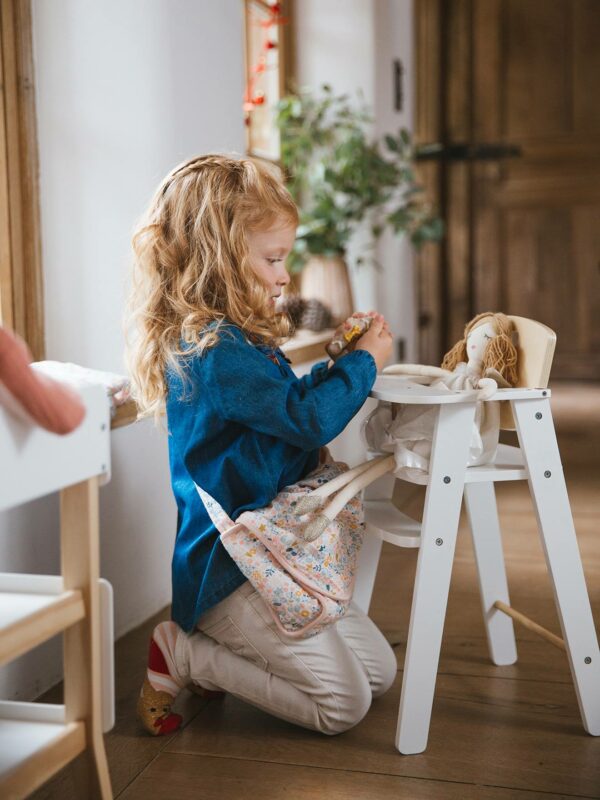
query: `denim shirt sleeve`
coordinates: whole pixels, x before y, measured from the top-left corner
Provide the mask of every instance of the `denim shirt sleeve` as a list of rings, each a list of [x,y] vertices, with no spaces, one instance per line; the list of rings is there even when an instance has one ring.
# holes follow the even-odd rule
[[[328,377],[329,369],[327,366],[328,361],[322,361],[313,365],[309,373],[303,376],[299,380],[308,388],[313,388],[319,384]]]
[[[308,380],[282,374],[278,367],[262,352],[247,341],[239,329],[231,327],[221,335],[217,344],[207,349],[194,363],[195,374],[210,395],[213,405],[225,419],[237,422],[257,431],[279,438],[304,450],[311,450],[326,444],[339,435],[365,402],[376,378],[377,371],[374,357],[366,350],[356,350],[342,357],[328,370],[325,361],[315,365]]]

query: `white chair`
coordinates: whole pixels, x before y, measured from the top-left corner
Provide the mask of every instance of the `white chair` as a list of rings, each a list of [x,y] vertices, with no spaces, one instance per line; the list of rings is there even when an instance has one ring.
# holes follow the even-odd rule
[[[500,445],[494,464],[467,468],[468,449],[476,405],[472,398],[424,387],[384,371],[375,383],[371,397],[396,403],[436,404],[439,409],[428,474],[413,482],[426,484],[423,519],[420,523],[401,513],[391,501],[395,478],[389,471],[364,489],[366,536],[359,563],[354,600],[367,613],[383,540],[401,547],[419,547],[395,746],[404,754],[420,753],[426,749],[461,504],[464,493],[473,541],[490,656],[496,665],[513,664],[517,657],[512,618],[523,621],[550,641],[566,649],[585,731],[600,736],[600,654],[584,577],[550,407],[550,392],[547,388],[556,336],[548,327],[524,318],[512,317],[518,333],[519,375],[518,388],[499,390],[493,399],[502,399],[501,428],[516,429],[520,447]],[[495,481],[528,480],[562,629],[563,641],[510,607],[494,488]]]
[[[0,573],[0,666],[64,631],[64,705],[0,701],[0,798],[14,800],[27,796],[78,754],[88,751],[88,768],[76,796],[83,798],[113,798],[102,734],[114,725],[112,594],[109,583],[99,580],[98,482],[110,475],[110,412],[104,388],[95,386],[80,390],[87,411],[82,425],[68,435],[59,436],[20,421],[0,407],[0,512],[60,490],[61,576]],[[39,530],[40,546],[47,532]]]

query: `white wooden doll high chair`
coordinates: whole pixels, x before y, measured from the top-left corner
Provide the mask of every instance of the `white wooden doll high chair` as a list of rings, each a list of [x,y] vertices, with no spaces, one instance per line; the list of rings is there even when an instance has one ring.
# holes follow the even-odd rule
[[[517,657],[512,618],[518,619],[567,652],[585,731],[600,736],[600,654],[580,558],[552,417],[547,386],[556,338],[554,332],[542,324],[524,318],[510,317],[516,325],[519,379],[517,388],[499,389],[492,399],[508,401],[501,406],[501,429],[517,430],[520,448],[500,444],[494,464],[466,467],[476,404],[470,393],[451,393],[415,383],[388,368],[378,377],[370,396],[397,404],[437,405],[438,409],[428,473],[409,482],[426,484],[424,511],[421,524],[399,511],[391,500],[396,477],[389,471],[395,456],[368,455],[379,462],[366,473],[364,464],[355,469],[364,490],[366,536],[360,558],[354,600],[367,613],[383,540],[401,547],[419,547],[395,746],[404,754],[420,753],[426,749],[461,504],[464,493],[473,540],[485,623],[491,660],[498,665],[513,664]],[[554,593],[564,641],[532,622],[510,607],[495,496],[495,481],[528,480]],[[344,502],[340,491],[335,506]],[[353,493],[348,484],[345,495]]]
[[[64,705],[0,701],[0,797],[4,800],[24,798],[77,755],[88,750],[90,768],[76,796],[83,798],[113,798],[102,734],[114,725],[114,694],[112,652],[112,595],[110,584],[99,579],[98,485],[110,475],[110,414],[104,387],[94,386],[79,390],[87,412],[82,424],[70,434],[60,436],[19,420],[0,407],[0,512],[60,490],[61,576],[0,573],[0,665],[5,664],[59,633],[64,632]],[[41,541],[49,532],[42,530],[36,532]]]

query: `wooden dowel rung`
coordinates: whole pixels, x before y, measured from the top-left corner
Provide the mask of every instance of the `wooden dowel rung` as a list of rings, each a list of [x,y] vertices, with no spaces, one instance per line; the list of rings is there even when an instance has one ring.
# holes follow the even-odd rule
[[[563,639],[557,636],[532,620],[528,617],[509,606],[501,601],[496,601],[493,606],[506,614],[525,627],[548,641],[555,646],[566,651],[566,647]]]

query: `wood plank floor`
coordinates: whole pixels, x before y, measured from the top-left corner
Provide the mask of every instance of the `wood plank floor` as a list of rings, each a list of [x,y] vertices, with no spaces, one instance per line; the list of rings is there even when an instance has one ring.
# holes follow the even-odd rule
[[[441,800],[525,800],[575,797],[600,798],[600,742],[583,731],[565,654],[522,628],[517,628],[519,662],[509,667],[495,667],[488,659],[470,538],[463,519],[458,541],[428,747],[422,755],[402,756],[395,750],[394,739],[417,553],[384,545],[370,614],[398,652],[397,681],[385,696],[376,700],[364,720],[352,730],[335,737],[325,737],[274,718],[230,696],[208,702],[184,691],[177,702],[186,726],[173,736],[156,739],[144,735],[134,719],[135,702],[144,668],[148,636],[158,620],[168,616],[166,610],[116,644],[117,722],[106,743],[115,796],[127,800],[178,798],[270,800],[422,799]],[[597,629],[600,616],[600,387],[557,390],[554,410],[586,579]],[[512,604],[550,629],[561,634],[526,484],[500,484],[498,496]],[[38,800],[80,800],[73,784],[74,766],[69,766],[33,796]]]

